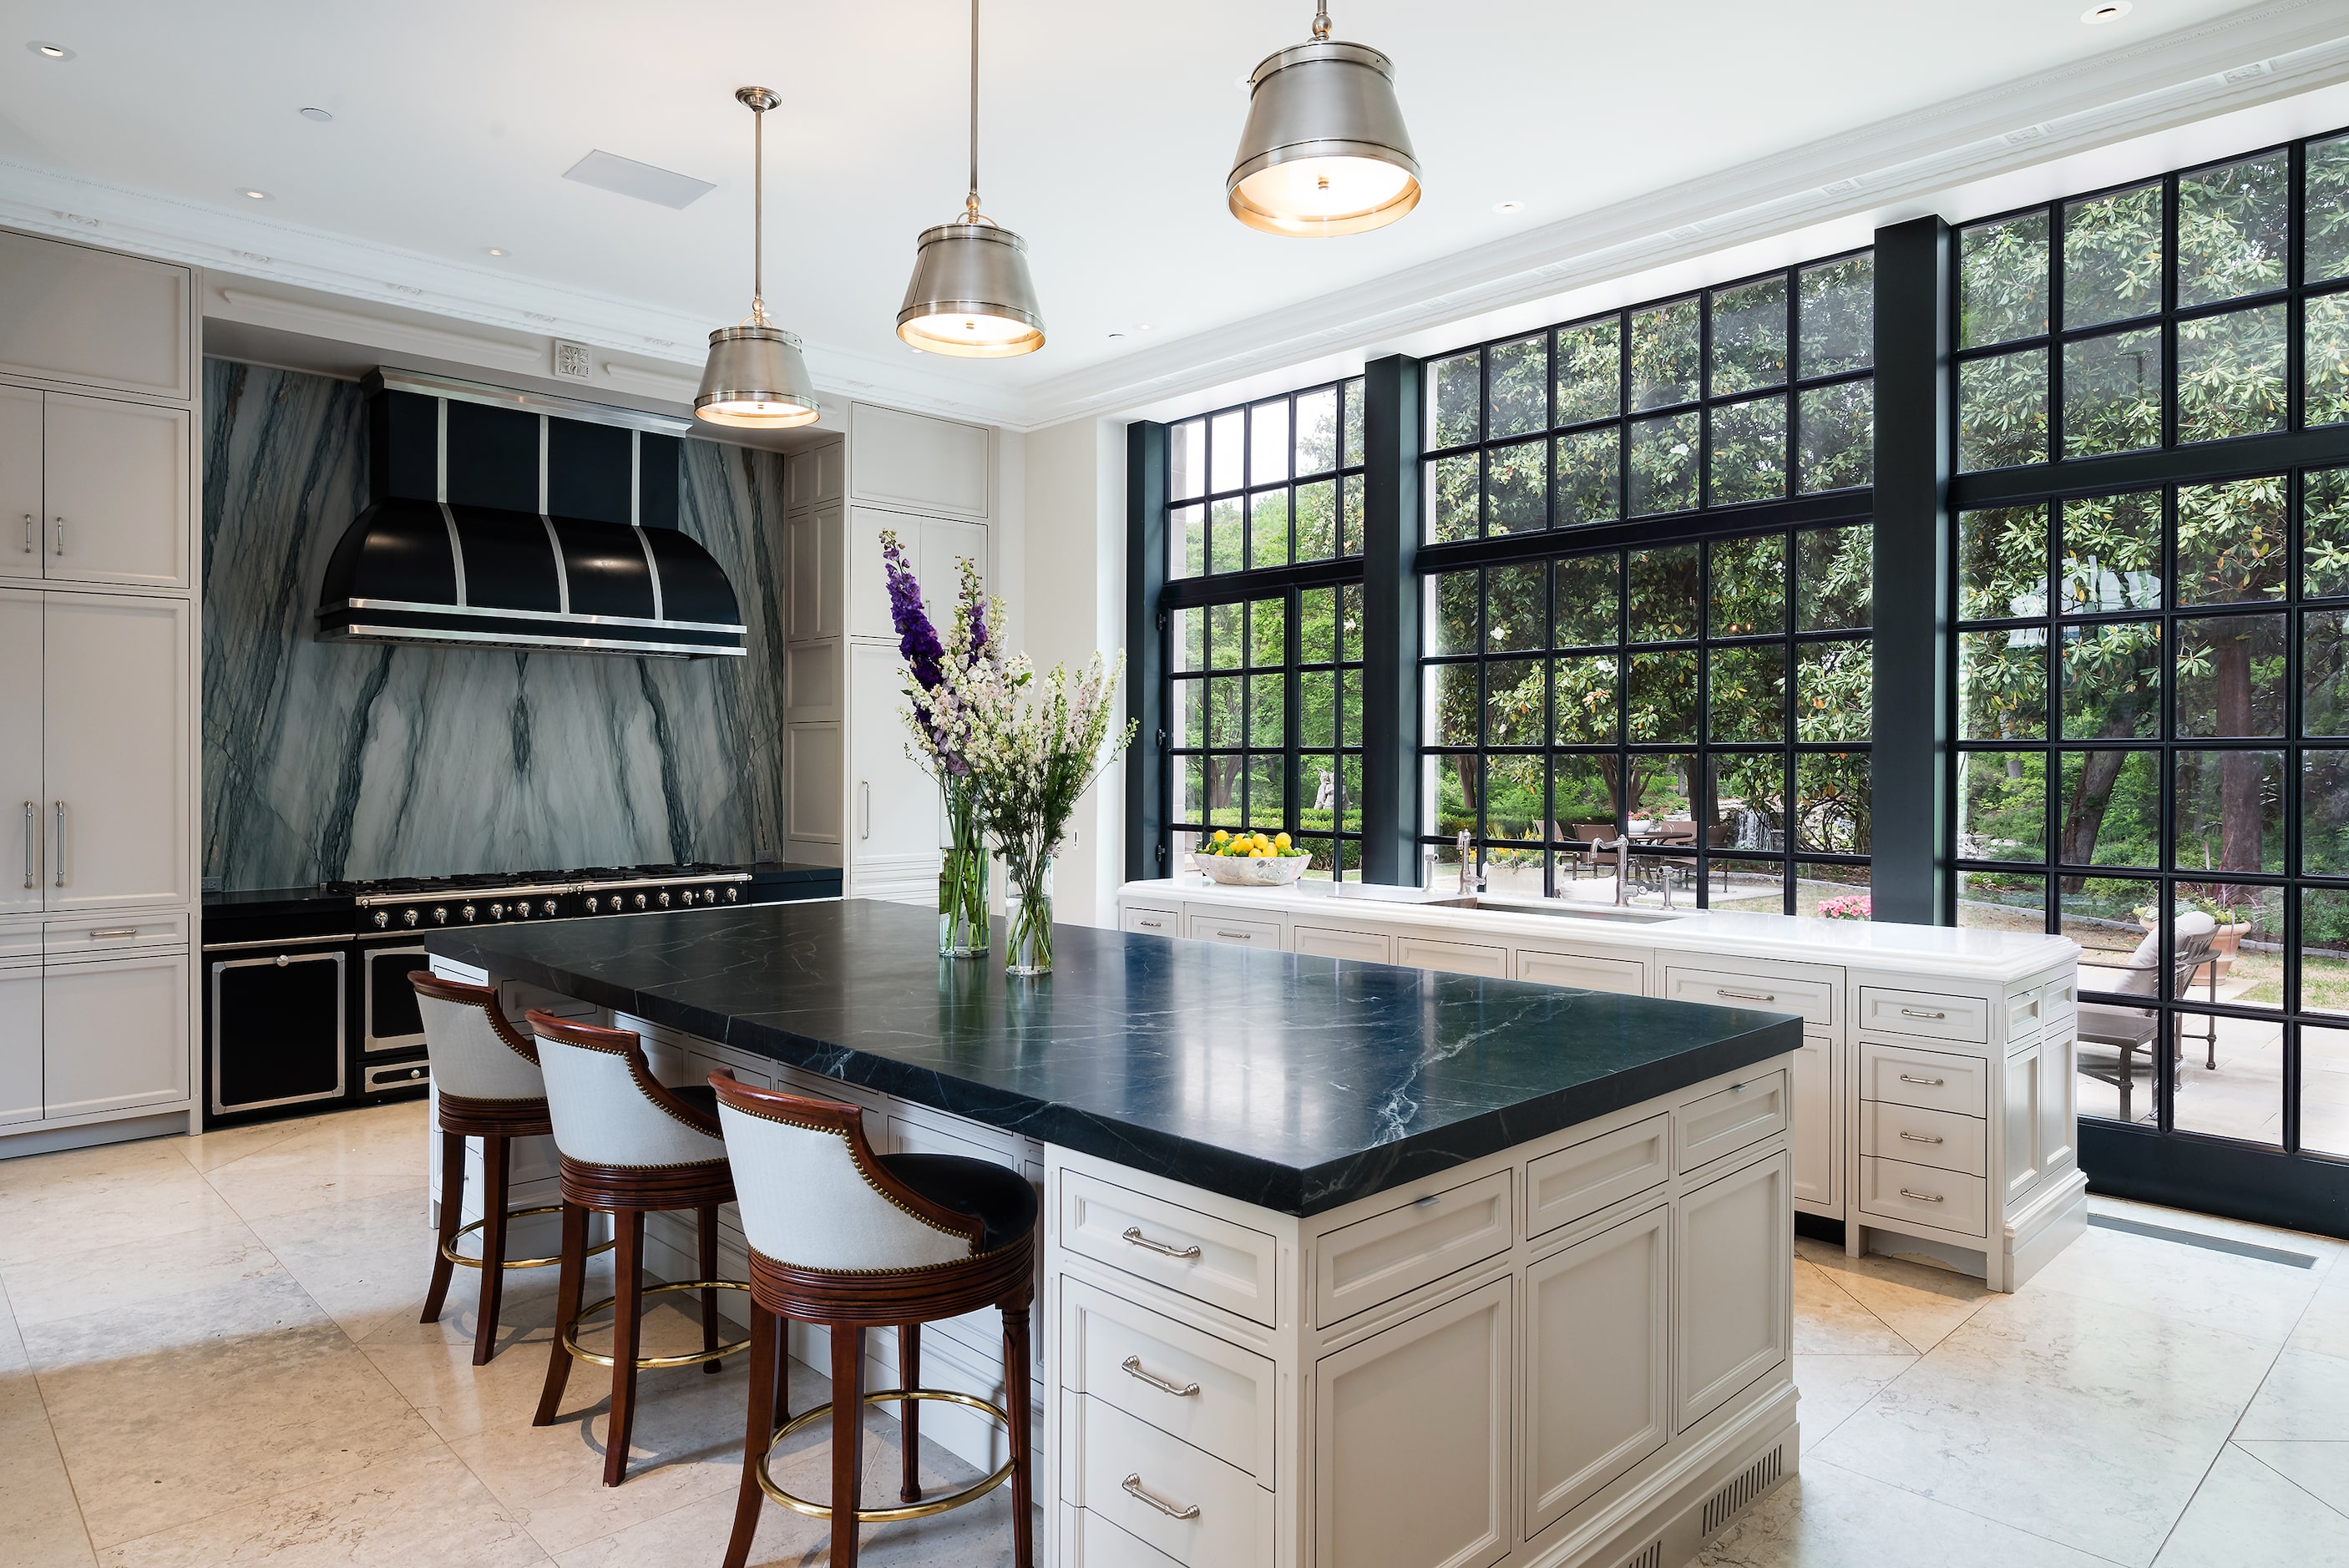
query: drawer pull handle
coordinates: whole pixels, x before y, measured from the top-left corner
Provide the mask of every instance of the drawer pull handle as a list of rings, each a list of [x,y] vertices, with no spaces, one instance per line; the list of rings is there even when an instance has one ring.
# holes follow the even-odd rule
[[[1716,995],[1721,997],[1732,999],[1749,1000],[1760,1002],[1774,1002],[1776,995],[1773,993],[1760,993],[1735,991],[1723,988],[1716,988]]]
[[[1899,1011],[1904,1017],[1935,1020],[1946,1019],[1946,1011],[1915,1008],[1904,1006]]]
[[[1142,1486],[1138,1471],[1128,1474],[1120,1483],[1121,1490],[1172,1520],[1185,1521],[1198,1518],[1201,1512],[1197,1504],[1192,1504],[1180,1508],[1154,1495]]]
[[[1940,1078],[1920,1078],[1903,1073],[1899,1076],[1900,1082],[1925,1087],[1943,1087],[1946,1080]]]
[[[1142,929],[1154,930],[1161,928],[1163,923],[1155,920],[1142,920],[1137,923]]]
[[[1939,1145],[1945,1143],[1946,1140],[1941,1136],[1913,1133],[1904,1130],[1898,1134],[1900,1140],[1921,1144]]]
[[[1123,1371],[1149,1387],[1177,1398],[1195,1397],[1201,1393],[1201,1385],[1195,1381],[1184,1384],[1178,1384],[1153,1374],[1143,1367],[1137,1356],[1130,1356],[1120,1364]]]
[[[1253,941],[1253,934],[1219,929],[1215,933],[1218,937],[1239,941]]]
[[[114,937],[129,937],[138,934],[139,927],[129,927],[94,929],[88,934],[90,939],[95,940]]]
[[[1181,1248],[1144,1236],[1138,1227],[1130,1226],[1123,1231],[1123,1239],[1130,1244],[1158,1254],[1182,1261],[1195,1261],[1202,1257],[1202,1250],[1196,1243]]]
[[[1901,1196],[1915,1201],[1940,1203],[1945,1202],[1942,1196],[1916,1191],[1902,1186],[1899,1191]]]

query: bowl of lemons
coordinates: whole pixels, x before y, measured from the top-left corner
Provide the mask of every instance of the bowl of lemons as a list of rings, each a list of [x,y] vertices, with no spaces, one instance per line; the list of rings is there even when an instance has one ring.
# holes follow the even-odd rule
[[[1213,881],[1231,886],[1285,886],[1297,882],[1310,861],[1306,851],[1293,846],[1287,832],[1268,836],[1261,833],[1234,834],[1220,829],[1196,849],[1195,861]]]

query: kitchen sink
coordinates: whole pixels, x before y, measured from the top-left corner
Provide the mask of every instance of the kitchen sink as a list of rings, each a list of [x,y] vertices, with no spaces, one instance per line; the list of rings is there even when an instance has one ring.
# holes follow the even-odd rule
[[[1422,907],[1437,908],[1478,909],[1497,913],[1638,924],[1655,923],[1680,920],[1699,912],[1637,909],[1609,905],[1581,905],[1549,900],[1506,900],[1477,895],[1461,895],[1425,900]]]

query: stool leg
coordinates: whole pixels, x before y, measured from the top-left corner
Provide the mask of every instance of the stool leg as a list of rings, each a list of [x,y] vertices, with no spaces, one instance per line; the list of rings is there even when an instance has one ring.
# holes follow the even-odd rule
[[[511,1164],[511,1141],[505,1136],[492,1134],[483,1138],[485,1174],[485,1217],[477,1327],[472,1360],[475,1366],[485,1365],[495,1353],[497,1326],[502,1300]]]
[[[447,1254],[460,1226],[467,1144],[463,1135],[444,1130],[441,1135],[441,1197],[438,1239],[429,1289],[419,1322],[425,1325],[438,1322],[455,1266]]]
[[[561,1211],[562,1233],[554,1336],[547,1374],[533,1424],[543,1427],[553,1423],[560,1408],[573,1361],[564,1339],[578,1316],[583,1297],[588,1212],[584,1206],[565,1201]]]
[[[616,1308],[613,1380],[604,1480],[606,1486],[618,1486],[625,1479],[634,1411],[637,1359],[640,1354],[642,1287],[641,1258],[646,1213],[633,1209],[615,1216],[618,1231],[616,1251]]]
[[[919,1402],[909,1399],[900,1404],[902,1463],[900,1501],[908,1504],[921,1501],[917,1459]],[[900,1388],[910,1391],[920,1387],[919,1325],[908,1323],[898,1327],[900,1372]]]
[[[774,1425],[779,1428],[790,1420],[789,1396],[789,1333],[790,1320],[786,1315],[775,1315],[772,1321],[775,1347],[774,1372],[772,1390]]]
[[[776,1362],[778,1346],[773,1316],[753,1297],[750,1313],[750,1359],[743,1467],[734,1522],[723,1568],[744,1568],[765,1499],[757,1479],[757,1469],[779,1423],[774,1423],[773,1379],[781,1373]]]
[[[1011,1429],[1009,1439],[1014,1467],[1011,1482],[1013,1495],[1014,1568],[1034,1568],[1032,1508],[1033,1478],[1030,1448],[1030,1306],[1024,1303],[1015,1307],[1006,1306],[1002,1312],[1005,1353],[1006,1409]]]
[[[832,1478],[831,1498],[832,1540],[828,1568],[856,1568],[859,1527],[854,1514],[860,1504],[864,1330],[862,1326],[836,1323],[831,1326]]]
[[[718,1261],[718,1227],[719,1212],[717,1205],[701,1205],[698,1211],[698,1276],[706,1281],[717,1277]],[[702,1323],[705,1352],[715,1350],[719,1345],[717,1290],[705,1288],[700,1294]],[[712,1376],[719,1373],[722,1364],[719,1359],[703,1363],[704,1372]]]

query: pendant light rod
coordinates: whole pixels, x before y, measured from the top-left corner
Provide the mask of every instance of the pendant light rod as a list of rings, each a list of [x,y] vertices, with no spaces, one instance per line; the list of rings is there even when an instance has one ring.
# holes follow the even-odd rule
[[[754,117],[754,280],[751,321],[757,325],[770,325],[763,304],[763,117],[766,110],[779,106],[779,97],[768,88],[747,87],[737,90],[736,98],[752,110]]]
[[[1317,15],[1312,28],[1312,36],[1317,40],[1326,40],[1330,36],[1331,26],[1326,0],[1317,0]]]
[[[969,169],[965,222],[975,222],[978,219],[980,205],[978,181],[979,0],[972,0],[969,107]]]

